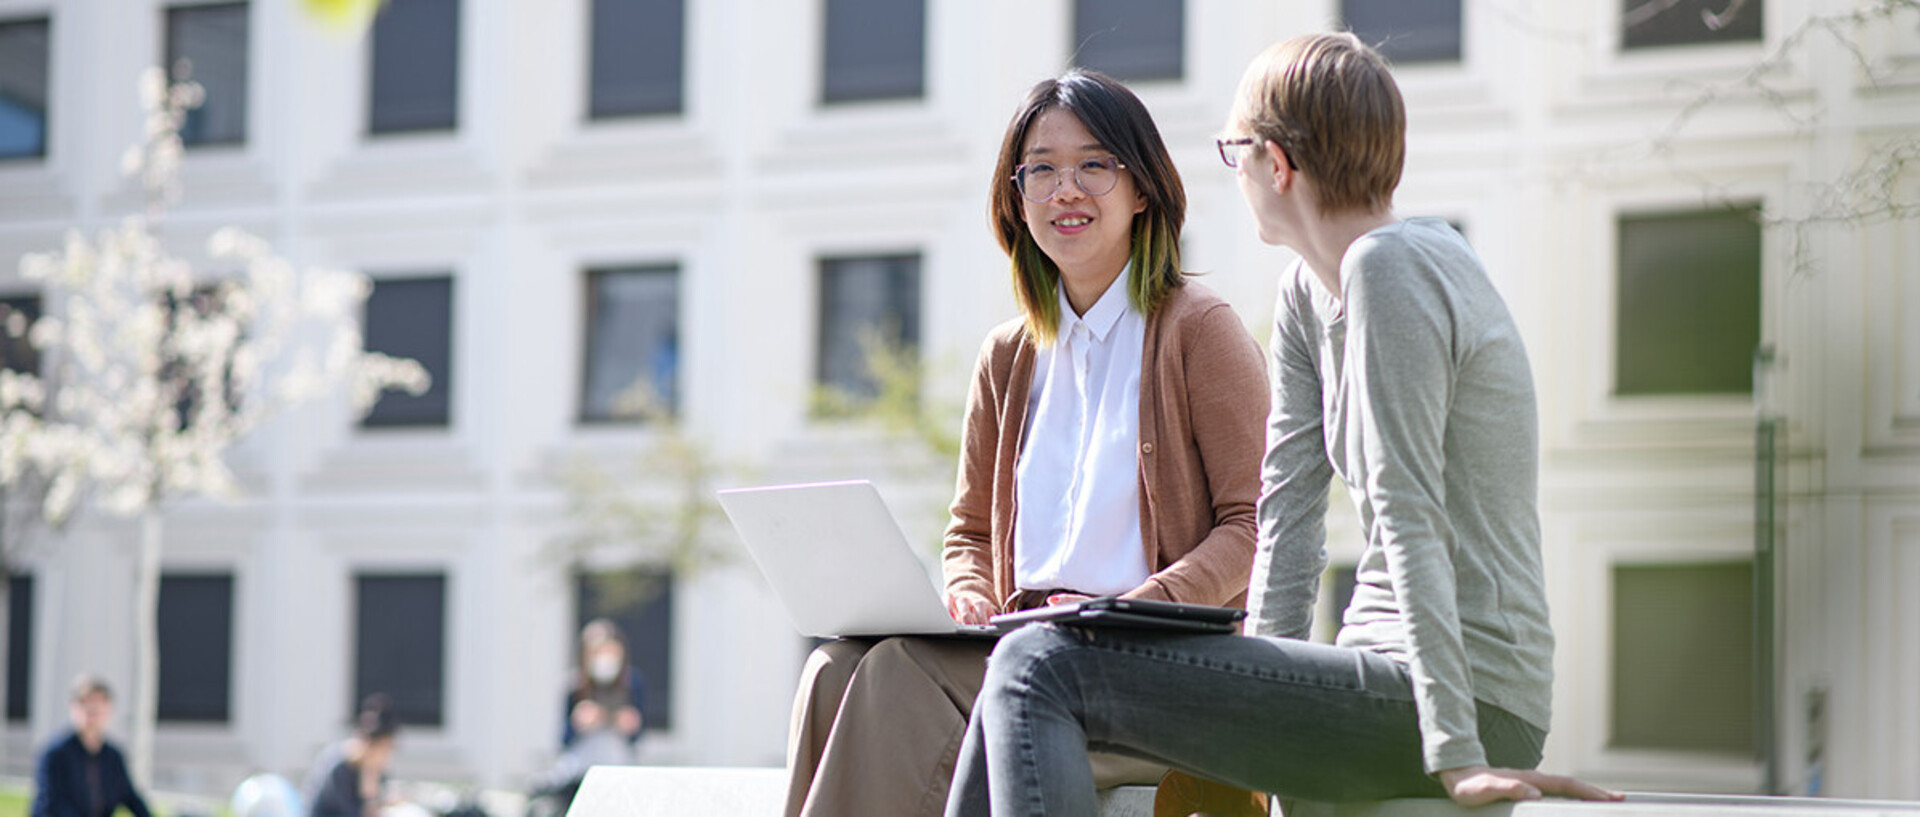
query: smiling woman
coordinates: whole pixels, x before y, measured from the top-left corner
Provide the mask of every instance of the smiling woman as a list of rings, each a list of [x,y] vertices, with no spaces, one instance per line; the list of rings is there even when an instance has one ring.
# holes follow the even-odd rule
[[[1178,238],[1186,207],[1184,188],[1149,112],[1134,94],[1116,81],[1097,72],[1073,71],[1035,85],[1010,125],[999,154],[995,178],[1014,180],[1014,184],[995,183],[991,195],[990,211],[1001,247],[1011,258],[1015,293],[1030,330],[1042,342],[1050,342],[1060,316],[1056,294],[1066,265],[1107,272],[1096,293],[1120,274],[1113,255],[1142,272],[1130,281],[1129,301],[1141,314],[1149,313],[1182,281]],[[1048,223],[1068,214],[1088,218],[1103,207],[1121,211],[1109,214],[1107,230],[1097,234],[1102,241],[1064,241],[1077,233]],[[1076,163],[1099,162],[1109,158],[1115,161],[1114,187],[1098,194],[1082,185],[1087,180]],[[1025,178],[1035,164],[1050,167],[1073,167],[1074,184],[1061,186],[1068,178],[1056,171],[1053,183],[1030,184]],[[1103,250],[1105,264],[1084,256]]]
[[[1251,565],[1266,379],[1257,348],[1228,303],[1181,274],[1177,240],[1186,205],[1180,179],[1146,107],[1123,85],[1102,74],[1078,71],[1037,83],[1009,126],[992,178],[992,214],[1022,313],[989,334],[976,364],[961,443],[959,474],[942,556],[949,613],[961,623],[985,623],[990,615],[1102,594],[1237,607],[1242,603]],[[939,814],[991,644],[982,641],[896,637],[831,641],[810,656],[795,699],[786,814]],[[1099,785],[1157,781],[1166,769],[1119,756],[1093,755]]]

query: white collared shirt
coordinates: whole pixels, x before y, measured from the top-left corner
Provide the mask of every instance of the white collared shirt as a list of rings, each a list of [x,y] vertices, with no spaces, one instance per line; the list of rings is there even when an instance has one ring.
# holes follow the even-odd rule
[[[1039,350],[1029,399],[1026,439],[1016,466],[1017,511],[1014,529],[1014,578],[1021,589],[1066,588],[1093,595],[1125,593],[1144,582],[1150,574],[1140,526],[1138,445],[1140,389],[1145,320],[1129,303],[1129,269],[1125,269],[1084,316],[1074,315],[1061,286],[1061,318],[1055,343]]]

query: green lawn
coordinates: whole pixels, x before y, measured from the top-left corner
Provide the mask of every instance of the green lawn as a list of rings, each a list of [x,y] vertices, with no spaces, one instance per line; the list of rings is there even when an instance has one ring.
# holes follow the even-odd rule
[[[31,806],[30,789],[0,786],[0,817],[27,817]],[[162,804],[153,803],[155,817],[166,817],[172,812]],[[215,813],[215,817],[230,817],[230,812],[223,804]],[[130,813],[123,808],[116,812],[121,817],[130,817]]]

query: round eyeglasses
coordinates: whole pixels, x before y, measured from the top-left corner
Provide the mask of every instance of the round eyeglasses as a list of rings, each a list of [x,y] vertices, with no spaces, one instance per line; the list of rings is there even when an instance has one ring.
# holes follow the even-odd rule
[[[1103,158],[1091,158],[1082,160],[1070,168],[1062,169],[1050,163],[1040,162],[1019,165],[1011,178],[1023,196],[1034,203],[1043,203],[1053,199],[1070,174],[1078,188],[1089,196],[1102,196],[1114,190],[1120,172],[1128,168],[1115,157],[1108,156]]]

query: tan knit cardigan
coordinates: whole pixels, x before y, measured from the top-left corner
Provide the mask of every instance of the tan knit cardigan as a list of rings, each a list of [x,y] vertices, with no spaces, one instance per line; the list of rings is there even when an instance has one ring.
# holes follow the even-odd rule
[[[1257,501],[1270,387],[1262,354],[1229,304],[1208,288],[1189,282],[1177,288],[1147,319],[1142,360],[1138,454],[1142,537],[1152,575],[1126,596],[1218,605],[1243,606],[1255,546]],[[943,569],[949,594],[976,593],[1004,611],[1017,591],[1014,581],[1015,468],[1023,442],[1037,349],[1019,319],[995,327],[981,348],[968,401],[955,496],[943,549]]]

